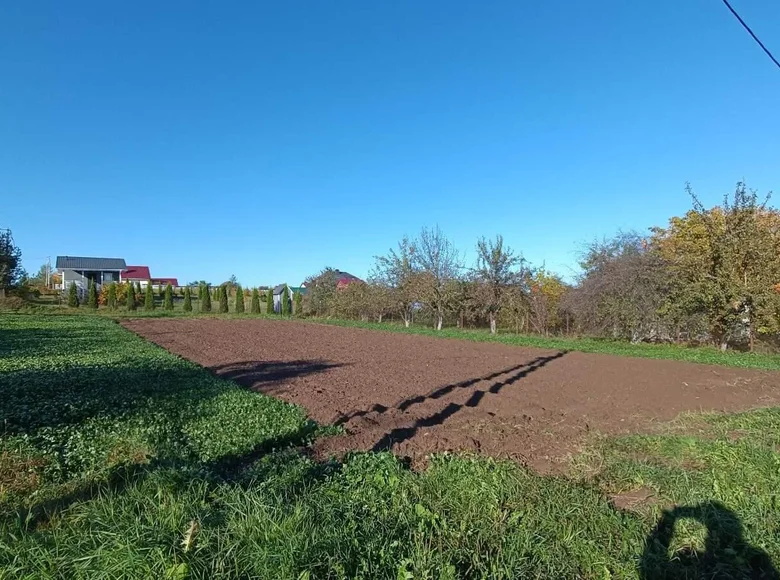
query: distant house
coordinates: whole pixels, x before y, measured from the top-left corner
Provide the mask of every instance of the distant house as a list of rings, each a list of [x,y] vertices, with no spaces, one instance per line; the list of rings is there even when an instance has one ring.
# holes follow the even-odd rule
[[[99,288],[103,283],[119,282],[121,278],[121,272],[127,268],[124,258],[110,258],[63,256],[56,256],[56,267],[62,278],[62,289],[67,290],[73,283],[82,291],[86,290],[91,279]]]
[[[292,294],[289,290],[289,287],[285,284],[281,284],[273,287],[273,298],[274,312],[278,314],[282,312],[282,295],[285,288],[288,288],[288,298],[290,301],[290,312],[291,310],[291,306]]]
[[[179,286],[177,278],[151,278],[151,280],[153,287],[160,287],[164,288],[169,284],[174,288]]]
[[[125,270],[122,271],[121,276],[121,281],[123,282],[140,283],[141,287],[145,288],[151,278],[150,270],[148,266],[127,266]]]
[[[364,282],[361,279],[347,272],[338,270],[333,270],[333,274],[336,279],[336,288],[340,290],[345,288],[354,282]],[[307,290],[307,285],[305,281],[300,287],[295,289],[301,291],[304,295]]]

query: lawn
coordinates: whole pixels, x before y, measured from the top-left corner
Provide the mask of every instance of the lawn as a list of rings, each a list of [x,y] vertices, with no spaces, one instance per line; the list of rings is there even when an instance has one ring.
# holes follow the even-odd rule
[[[508,461],[446,455],[435,456],[426,471],[417,474],[389,454],[354,454],[341,463],[315,461],[305,453],[306,443],[325,434],[296,407],[243,389],[140,339],[108,318],[88,316],[0,315],[0,578],[522,578],[598,578],[745,577],[780,564],[780,517],[777,503],[780,486],[780,413],[772,408],[731,416],[686,416],[653,435],[606,438],[596,434],[567,477],[542,477]],[[615,508],[609,496],[629,497],[633,493],[643,497],[629,511]]]

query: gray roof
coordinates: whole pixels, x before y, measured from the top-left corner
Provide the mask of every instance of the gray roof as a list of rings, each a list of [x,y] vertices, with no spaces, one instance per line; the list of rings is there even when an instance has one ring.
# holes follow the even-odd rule
[[[280,295],[282,294],[284,289],[287,285],[285,284],[281,284],[276,286],[273,288],[273,295]]]
[[[57,256],[56,261],[56,269],[63,269],[92,270],[122,270],[126,268],[126,263],[124,259],[118,258],[77,257],[73,256]]]

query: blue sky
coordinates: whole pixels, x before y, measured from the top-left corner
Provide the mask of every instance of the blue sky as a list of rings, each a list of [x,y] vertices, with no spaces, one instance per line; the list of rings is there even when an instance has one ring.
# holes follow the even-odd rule
[[[761,192],[780,188],[780,74],[720,2],[712,0],[496,2],[416,1],[368,2],[57,2],[6,2],[0,20],[0,227],[11,227],[30,271],[57,254],[123,257],[131,264],[149,265],[154,275],[221,282],[234,273],[243,284],[296,283],[327,265],[366,275],[376,254],[385,252],[402,236],[436,224],[472,259],[476,238],[498,234],[534,264],[569,274],[583,241],[625,229],[657,225],[689,208],[683,185],[690,180],[704,202],[713,205],[742,178]],[[732,0],[736,8],[771,49],[780,54],[780,1]]]

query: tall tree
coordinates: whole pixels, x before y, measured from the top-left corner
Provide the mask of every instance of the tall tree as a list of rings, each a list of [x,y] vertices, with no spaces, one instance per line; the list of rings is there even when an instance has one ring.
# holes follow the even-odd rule
[[[416,264],[415,256],[416,250],[414,241],[404,236],[398,245],[398,249],[390,249],[387,255],[381,256],[375,256],[375,264],[369,276],[370,283],[382,287],[387,300],[388,309],[400,315],[406,327],[410,326],[415,305],[419,299],[418,285],[419,273]]]
[[[131,282],[127,284],[126,303],[126,308],[128,311],[132,311],[136,310],[136,297],[135,288],[134,284]]]
[[[530,284],[528,300],[529,304],[530,321],[537,333],[547,336],[550,331],[561,326],[561,301],[567,290],[567,286],[560,277],[542,268],[538,268],[529,279]]]
[[[164,310],[172,311],[174,309],[173,298],[173,288],[170,283],[165,286],[163,304],[164,302]]]
[[[339,277],[339,271],[330,267],[326,267],[315,275],[307,278],[305,282],[307,290],[307,309],[316,316],[324,316],[329,314],[334,305]]]
[[[260,299],[258,290],[256,287],[252,289],[251,299],[251,303],[250,312],[253,314],[260,314]]]
[[[68,296],[68,307],[78,307],[79,305],[78,288],[74,281],[69,285]]]
[[[141,295],[143,294],[143,290],[139,280],[136,284],[135,292],[137,299],[141,300],[140,299]]]
[[[689,312],[699,312],[706,315],[713,340],[725,351],[730,341],[744,337],[753,350],[755,337],[762,332],[776,332],[778,328],[778,312],[780,296],[774,287],[780,279],[780,212],[768,207],[769,194],[761,202],[756,192],[748,189],[744,182],[738,182],[732,196],[724,196],[722,206],[706,209],[688,185],[687,190],[693,201],[693,208],[684,218],[672,218],[668,228],[656,230],[656,240],[662,253],[670,263],[670,271],[675,282],[673,302]]]
[[[116,282],[112,282],[109,286],[108,290],[107,305],[110,310],[116,310],[117,302],[117,287]]]
[[[433,311],[436,321],[436,329],[441,331],[445,313],[451,307],[453,294],[457,291],[456,283],[460,276],[463,265],[462,257],[438,226],[430,229],[423,228],[417,241],[414,258],[422,275],[420,279],[420,290],[422,301]]]
[[[227,313],[229,311],[228,304],[228,290],[226,285],[220,285],[217,290],[219,302],[219,312],[223,313]]]
[[[211,312],[212,308],[211,299],[211,293],[210,289],[206,284],[202,288],[203,295],[200,304],[200,312]]]
[[[266,314],[274,314],[275,312],[274,306],[273,289],[269,287],[266,292]]]
[[[192,303],[191,294],[191,290],[189,286],[184,288],[184,295],[183,310],[186,312],[190,312],[193,310]]]
[[[505,303],[508,290],[519,282],[522,274],[522,269],[525,262],[522,256],[516,255],[510,247],[504,247],[503,236],[497,235],[495,241],[487,240],[483,237],[477,242],[477,262],[473,273],[476,284],[475,289],[475,300],[488,319],[491,333],[495,334],[497,330],[497,319],[501,310]]]
[[[285,283],[281,296],[281,314],[284,316],[289,316],[290,314],[291,304],[289,290],[287,285]]]
[[[152,281],[148,281],[146,286],[145,293],[144,310],[151,311],[155,309],[155,303],[153,289],[151,282]]]
[[[88,289],[88,307],[92,309],[98,309],[98,299],[96,286],[94,280],[90,279]]]
[[[5,297],[7,291],[14,287],[21,279],[24,275],[24,271],[21,264],[21,251],[15,244],[10,230],[0,230],[0,298]]]
[[[244,294],[243,290],[240,285],[236,285],[236,296],[235,309],[236,313],[245,313]]]

